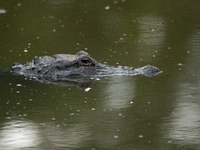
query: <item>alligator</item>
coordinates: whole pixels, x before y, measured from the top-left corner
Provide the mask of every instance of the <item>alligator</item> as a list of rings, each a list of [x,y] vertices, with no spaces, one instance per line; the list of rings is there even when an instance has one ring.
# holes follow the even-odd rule
[[[66,54],[57,54],[52,57],[50,56],[36,57],[29,62],[27,62],[23,65],[19,63],[14,63],[11,70],[12,74],[17,75],[23,75],[26,77],[34,78],[37,80],[49,80],[53,81],[64,80],[68,79],[69,80],[82,78],[87,77],[93,77],[91,78],[99,77],[117,75],[128,75],[132,76],[141,74],[148,77],[152,77],[162,73],[164,71],[162,71],[158,68],[154,66],[148,65],[145,66],[140,68],[126,67],[121,66],[115,67],[106,65],[98,62],[87,53],[88,52],[82,51],[80,51],[74,55]]]

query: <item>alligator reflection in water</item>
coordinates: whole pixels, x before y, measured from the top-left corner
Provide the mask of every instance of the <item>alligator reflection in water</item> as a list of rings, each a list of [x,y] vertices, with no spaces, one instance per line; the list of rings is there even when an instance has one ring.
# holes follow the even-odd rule
[[[109,66],[98,62],[94,59],[87,53],[84,51],[79,51],[78,53],[74,55],[66,54],[57,54],[52,57],[48,56],[39,57],[35,57],[31,62],[27,62],[27,63],[23,65],[18,63],[14,63],[11,70],[12,74],[17,75],[24,75],[24,76],[33,78],[38,81],[45,83],[56,83],[54,84],[60,83],[64,85],[61,81],[67,81],[81,83],[92,83],[91,78],[94,79],[98,77],[117,75],[128,75],[132,76],[141,74],[142,75],[150,77],[151,77],[159,74],[163,72],[156,67],[149,65],[147,65],[141,68],[125,67],[120,66],[118,67]]]

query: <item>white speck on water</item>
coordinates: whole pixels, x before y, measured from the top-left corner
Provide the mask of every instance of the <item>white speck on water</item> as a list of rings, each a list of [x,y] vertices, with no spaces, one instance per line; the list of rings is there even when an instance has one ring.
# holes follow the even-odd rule
[[[155,31],[155,29],[151,29],[151,31]]]
[[[16,93],[20,93],[20,91],[16,91]]]
[[[169,140],[167,143],[171,143],[173,142]]]
[[[106,6],[105,8],[106,10],[110,9],[110,6]]]
[[[115,140],[116,139],[120,137],[118,135],[114,135]]]
[[[71,113],[69,114],[70,116],[75,115],[75,113]]]
[[[87,92],[91,90],[91,88],[89,87],[85,89],[85,92]]]
[[[182,63],[178,63],[178,65],[184,65]]]
[[[21,6],[21,3],[18,3],[17,6]]]
[[[187,51],[187,53],[190,53],[190,51]]]
[[[32,43],[28,43],[29,47],[31,44]]]
[[[99,79],[101,78],[96,78],[97,81],[101,80]]]
[[[130,100],[130,104],[133,104],[135,102],[131,101]]]
[[[32,101],[32,99],[29,99],[29,101]]]
[[[29,51],[25,49],[24,52],[28,52]]]
[[[21,87],[22,85],[23,84],[18,84],[15,86]]]
[[[154,54],[153,57],[156,57]]]
[[[12,50],[9,51],[12,52]]]
[[[93,110],[97,110],[94,108],[90,109]]]
[[[52,118],[52,120],[57,120],[54,118]]]
[[[143,138],[143,135],[140,135],[137,137],[142,138]]]
[[[168,47],[168,49],[171,49],[171,47]]]
[[[56,32],[55,28],[54,30],[53,28],[53,32]]]
[[[36,37],[36,39],[39,39],[39,37]]]

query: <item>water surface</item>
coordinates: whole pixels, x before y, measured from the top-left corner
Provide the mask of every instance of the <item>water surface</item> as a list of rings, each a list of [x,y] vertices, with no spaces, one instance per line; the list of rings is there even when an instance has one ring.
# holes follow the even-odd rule
[[[125,150],[140,149],[176,149],[200,149],[200,122],[199,81],[200,35],[199,2],[182,0],[183,1],[170,1],[107,0],[102,0],[98,2],[89,0],[82,1],[70,0],[42,0],[32,1],[18,0],[13,1],[1,0],[0,5],[1,34],[0,69],[1,104],[0,109],[0,148],[5,149],[77,149],[121,149]],[[64,86],[36,82],[23,76],[13,76],[9,71],[14,62],[24,63],[31,60],[36,56],[52,55],[62,53],[74,54],[81,50],[86,50],[96,61],[114,66],[125,66],[140,67],[150,64],[156,66],[164,71],[163,75],[150,78],[142,76],[114,76],[101,78],[90,85],[91,89],[87,92],[79,86],[71,83]]]

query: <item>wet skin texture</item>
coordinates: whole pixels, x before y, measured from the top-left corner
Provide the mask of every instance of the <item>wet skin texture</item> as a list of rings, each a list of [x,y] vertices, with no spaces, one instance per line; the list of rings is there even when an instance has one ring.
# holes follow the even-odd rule
[[[14,63],[11,70],[12,74],[17,75],[23,75],[27,77],[32,77],[40,79],[45,78],[45,79],[60,80],[67,78],[71,78],[92,77],[110,76],[113,75],[129,75],[131,76],[140,74],[143,75],[150,77],[160,74],[162,71],[156,67],[149,65],[143,66],[145,67],[133,69],[132,67],[114,67],[99,63],[88,54],[88,53],[84,51],[80,51],[74,55],[66,54],[57,54],[52,57],[48,56],[38,57],[36,57],[31,61],[23,65],[18,63]]]

